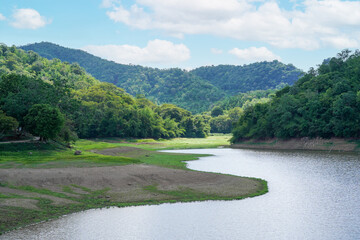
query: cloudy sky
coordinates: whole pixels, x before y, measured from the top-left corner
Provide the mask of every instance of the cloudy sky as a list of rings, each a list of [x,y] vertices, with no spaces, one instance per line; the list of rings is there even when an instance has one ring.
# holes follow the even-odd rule
[[[241,65],[261,61],[271,61],[276,59],[285,63],[291,63],[306,71],[311,67],[315,67],[325,58],[333,56],[344,48],[357,49],[360,44],[360,1],[322,0],[289,1],[241,0],[42,0],[0,0],[0,43],[18,46],[36,42],[47,41],[71,48],[79,48],[103,58],[126,64],[137,64],[161,68],[176,67],[189,69],[205,65],[232,64]]]

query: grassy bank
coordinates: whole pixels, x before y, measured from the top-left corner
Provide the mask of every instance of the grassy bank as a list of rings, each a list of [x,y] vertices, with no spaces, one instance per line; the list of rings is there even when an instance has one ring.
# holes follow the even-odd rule
[[[89,167],[112,166],[141,163],[151,164],[168,167],[185,168],[183,161],[194,160],[203,155],[189,154],[182,154],[160,153],[155,151],[160,150],[177,149],[200,148],[213,148],[221,146],[229,146],[229,135],[222,135],[218,136],[211,136],[205,139],[183,138],[177,138],[169,140],[139,139],[123,139],[113,138],[86,140],[79,140],[73,145],[73,149],[69,149],[54,145],[38,143],[39,142],[29,143],[16,143],[0,144],[0,152],[1,156],[0,163],[0,168],[47,168],[70,167]],[[133,151],[120,151],[116,156],[112,155],[97,154],[96,152],[104,149],[121,148],[131,147]],[[82,155],[73,155],[76,150],[82,151]]]
[[[229,200],[257,196],[267,192],[267,183],[259,179],[250,179],[256,182],[257,186],[253,191],[245,193],[224,194],[208,192],[193,188],[179,186],[173,189],[165,189],[157,185],[156,180],[149,185],[145,185],[135,191],[134,199],[122,199],[114,195],[114,191],[107,186],[99,187],[88,187],[74,184],[58,186],[52,189],[36,187],[31,185],[20,185],[5,181],[1,174],[1,169],[8,171],[25,168],[32,169],[52,169],[57,168],[66,169],[95,167],[118,166],[133,164],[143,164],[154,165],[181,170],[187,170],[184,161],[194,160],[203,155],[189,154],[159,153],[155,150],[190,148],[208,148],[229,145],[228,140],[229,136],[213,136],[206,139],[188,139],[156,140],[150,139],[141,140],[129,139],[106,139],[80,140],[75,144],[73,149],[66,149],[53,145],[36,143],[0,144],[0,233],[19,227],[53,218],[67,214],[88,209],[115,206],[119,207],[152,204],[158,204],[166,202],[179,202],[209,200]],[[74,150],[82,150],[82,155],[74,155]],[[206,173],[211,177],[219,174]],[[139,194],[143,197],[138,198]]]

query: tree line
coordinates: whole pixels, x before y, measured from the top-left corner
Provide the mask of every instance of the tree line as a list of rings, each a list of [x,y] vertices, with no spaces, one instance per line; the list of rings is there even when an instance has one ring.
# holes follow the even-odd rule
[[[288,86],[276,92],[268,102],[256,104],[246,109],[234,128],[232,142],[236,142],[246,139],[283,138],[281,139],[304,137],[316,137],[329,138],[333,137],[348,138],[360,138],[360,53],[357,49],[353,54],[348,50],[344,50],[335,57],[326,60],[316,69],[312,68],[292,86]]]

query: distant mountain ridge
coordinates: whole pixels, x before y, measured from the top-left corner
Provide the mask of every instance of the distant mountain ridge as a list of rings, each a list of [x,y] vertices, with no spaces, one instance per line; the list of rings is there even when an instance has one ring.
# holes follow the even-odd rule
[[[233,95],[250,91],[273,89],[277,87],[281,84],[286,84],[293,85],[298,78],[304,73],[291,64],[286,65],[276,60],[270,62],[259,62],[247,65],[240,66],[228,65],[224,65],[200,67],[193,70],[191,72],[207,81],[222,90],[228,94]]]
[[[242,66],[222,65],[216,66],[202,67],[195,69],[190,72],[176,68],[170,69],[161,69],[132,65],[119,64],[112,61],[105,60],[81,50],[67,48],[48,42],[42,42],[27,45],[19,48],[33,51],[48,59],[58,58],[62,61],[73,63],[77,62],[82,67],[100,81],[113,83],[117,86],[125,89],[126,91],[134,96],[141,94],[158,103],[172,103],[196,113],[207,111],[211,108],[213,103],[217,102],[225,97],[234,95],[240,92],[245,92],[253,90],[262,90],[274,88],[281,84],[287,84],[291,85],[304,73],[291,64],[286,65],[278,61],[256,63]]]

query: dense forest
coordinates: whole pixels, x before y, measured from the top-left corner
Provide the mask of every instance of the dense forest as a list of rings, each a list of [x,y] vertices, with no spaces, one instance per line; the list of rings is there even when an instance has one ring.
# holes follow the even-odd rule
[[[256,90],[264,90],[276,87],[283,84],[287,84],[292,85],[303,73],[292,65],[286,65],[277,61],[256,63],[242,66],[234,66],[226,65],[203,67],[190,71],[178,69],[165,69],[163,70],[135,65],[129,65],[119,64],[99,58],[83,51],[62,47],[58,45],[46,42],[41,42],[20,47],[23,49],[35,51],[45,58],[52,59],[57,58],[63,61],[73,63],[77,63],[98,80],[112,83],[124,89],[130,94],[134,96],[141,94],[158,104],[163,103],[171,103],[195,113],[199,113],[210,110],[214,104],[222,99],[242,92],[246,92]]]
[[[72,64],[55,59],[49,60],[32,51],[27,52],[13,46],[0,45],[0,139],[5,137],[30,133],[43,139],[55,139],[66,142],[74,141],[78,136],[82,138],[105,137],[169,138],[182,136],[187,137],[206,137],[210,131],[210,127],[201,116],[193,116],[189,111],[170,104],[157,105],[140,95],[135,98],[123,90],[110,83],[102,83],[88,74],[76,63]]]
[[[193,70],[191,72],[222,90],[228,95],[233,95],[238,93],[242,93],[255,90],[260,90],[273,89],[285,84],[292,85],[304,73],[291,64],[286,65],[276,60],[270,62],[259,62],[247,65],[239,66],[229,65],[225,65],[201,67]]]
[[[344,50],[335,57],[326,60],[316,69],[312,69],[295,83],[293,86],[288,86],[276,92],[268,102],[256,104],[246,109],[234,128],[232,141],[235,142],[246,139],[281,138],[285,139],[289,138],[306,137],[312,138],[316,137],[329,138],[333,137],[348,138],[360,138],[360,53],[357,49],[353,54],[348,50]]]
[[[269,101],[271,97],[275,94],[278,89],[270,89],[266,90],[261,90],[251,91],[244,93],[240,93],[236,95],[227,97],[215,103],[214,105],[219,107],[223,109],[224,110],[229,110],[234,108],[237,107],[243,108],[243,109],[256,104],[257,103],[263,103]]]

